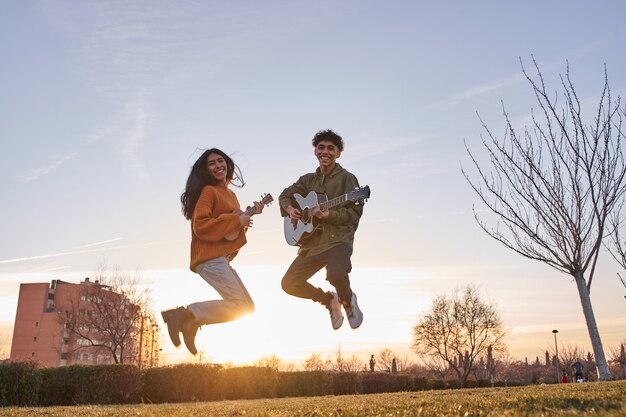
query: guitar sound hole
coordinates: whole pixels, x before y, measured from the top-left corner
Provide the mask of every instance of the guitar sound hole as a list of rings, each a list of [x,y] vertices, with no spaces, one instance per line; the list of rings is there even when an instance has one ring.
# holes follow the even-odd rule
[[[309,210],[310,209],[306,208],[302,211],[301,221],[304,223],[309,223],[310,219],[309,214]]]

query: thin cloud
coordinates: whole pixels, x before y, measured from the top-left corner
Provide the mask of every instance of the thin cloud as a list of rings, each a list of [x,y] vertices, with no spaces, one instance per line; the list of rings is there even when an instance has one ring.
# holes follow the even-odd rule
[[[93,243],[85,244],[71,249],[78,249],[87,248],[95,246],[98,246],[122,240],[122,238],[113,238],[111,239],[110,239]]]
[[[515,75],[499,79],[492,82],[479,85],[466,90],[434,103],[428,106],[430,108],[437,108],[448,107],[462,101],[500,89],[506,87],[518,84],[525,80],[525,78],[522,73]]]
[[[521,71],[517,74],[501,78],[491,82],[475,86],[452,95],[444,99],[431,104],[427,108],[434,109],[451,106],[465,100],[524,82],[526,79]],[[592,41],[570,51],[568,56],[579,59],[598,50],[598,48],[614,40],[614,37],[607,37]],[[544,74],[557,70],[564,67],[565,62],[568,58],[566,56],[553,59],[548,62],[543,64],[539,63],[541,69]],[[532,58],[527,59],[523,59],[523,65],[531,75],[534,70],[532,67]]]
[[[141,243],[122,245],[111,247],[105,247],[89,249],[80,249],[64,251],[56,253],[46,254],[24,257],[2,260],[0,260],[0,265],[14,263],[45,259],[64,256],[98,252],[123,249],[156,245],[163,242],[147,242],[145,243]],[[95,245],[101,245],[110,242],[120,240],[120,238],[110,240],[87,245],[84,247],[89,247]]]
[[[30,168],[25,174],[17,174],[15,177],[17,181],[24,183],[35,181],[49,174],[68,161],[76,157],[80,153],[76,151],[76,152],[62,154],[60,153],[50,156],[47,162],[36,168]]]
[[[0,264],[5,264],[50,258],[69,255],[78,254],[101,251],[110,249],[112,248],[107,248],[87,249],[96,246],[101,246],[113,242],[121,240],[123,238],[113,238],[108,240],[91,243],[84,245],[79,246],[70,250],[68,250],[56,253],[39,255],[9,259],[5,260],[0,260]]]

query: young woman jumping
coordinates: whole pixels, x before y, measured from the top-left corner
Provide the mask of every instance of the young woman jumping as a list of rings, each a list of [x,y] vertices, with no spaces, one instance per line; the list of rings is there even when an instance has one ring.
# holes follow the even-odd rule
[[[219,149],[212,148],[204,152],[194,164],[187,180],[185,190],[181,196],[182,210],[184,215],[191,223],[191,256],[190,269],[198,274],[219,293],[222,299],[197,302],[184,307],[179,307],[161,312],[163,319],[167,325],[170,338],[175,346],[181,346],[180,333],[188,350],[195,355],[197,351],[195,344],[195,337],[199,327],[204,325],[231,321],[254,311],[254,303],[238,274],[229,264],[246,242],[245,230],[253,224],[251,216],[262,212],[264,204],[260,202],[254,202],[254,206],[242,213],[235,193],[229,188],[230,184],[241,187],[244,183],[241,173],[231,158]]]

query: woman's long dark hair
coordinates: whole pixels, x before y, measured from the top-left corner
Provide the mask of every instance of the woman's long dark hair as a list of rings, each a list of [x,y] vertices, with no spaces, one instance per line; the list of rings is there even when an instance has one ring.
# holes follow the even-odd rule
[[[209,172],[207,166],[207,160],[210,154],[218,154],[226,160],[227,168],[226,183],[241,187],[245,184],[242,174],[233,159],[217,148],[212,148],[203,152],[203,153],[194,164],[187,180],[185,189],[180,198],[182,206],[182,211],[186,219],[191,220],[195,207],[203,188],[207,185],[218,185],[219,181],[214,178]]]

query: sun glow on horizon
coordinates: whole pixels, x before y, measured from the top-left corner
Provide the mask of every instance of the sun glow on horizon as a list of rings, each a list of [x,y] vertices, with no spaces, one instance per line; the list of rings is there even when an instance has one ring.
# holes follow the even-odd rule
[[[417,270],[410,274],[410,269],[398,269],[405,272],[383,288],[379,287],[382,268],[355,268],[352,273],[353,288],[359,297],[359,303],[364,312],[365,320],[360,329],[352,330],[346,321],[340,330],[335,331],[331,327],[327,310],[317,303],[287,295],[279,286],[285,267],[276,265],[264,266],[234,265],[255,302],[256,309],[254,313],[231,322],[204,326],[197,332],[196,345],[205,357],[214,362],[224,363],[249,364],[262,357],[275,354],[285,361],[301,362],[313,353],[331,355],[340,347],[346,355],[368,356],[386,347],[395,347],[408,344],[410,340],[410,328],[417,315],[431,301],[425,292],[419,293],[417,285],[426,278],[418,278]],[[173,271],[145,271],[155,279],[153,298],[155,311],[199,301],[218,298],[217,293],[197,275],[187,271]],[[173,348],[165,330],[162,332],[163,354],[175,361],[188,357],[183,345],[179,350]],[[394,287],[394,283],[407,288],[392,297],[396,299],[392,307],[386,303],[381,304],[376,300],[389,299]],[[330,291],[331,287],[324,279],[321,271],[311,279],[314,284]],[[409,290],[410,282],[414,283],[414,291]]]

